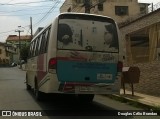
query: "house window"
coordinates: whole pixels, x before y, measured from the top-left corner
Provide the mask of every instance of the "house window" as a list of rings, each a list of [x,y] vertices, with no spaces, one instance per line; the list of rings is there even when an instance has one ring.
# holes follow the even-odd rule
[[[142,14],[146,14],[147,12],[147,10],[145,6],[141,6],[140,9],[140,13]]]
[[[2,54],[2,49],[0,49],[0,54]]]
[[[103,11],[103,3],[99,3],[98,5],[98,9],[99,11]]]
[[[128,15],[128,6],[115,6],[115,14],[119,16]]]

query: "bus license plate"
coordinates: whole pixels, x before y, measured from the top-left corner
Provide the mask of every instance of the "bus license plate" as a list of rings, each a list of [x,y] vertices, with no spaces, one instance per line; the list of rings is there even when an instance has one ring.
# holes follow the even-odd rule
[[[112,80],[112,74],[106,74],[101,73],[97,74],[97,80]]]
[[[94,91],[93,87],[87,86],[80,86],[79,89],[79,91]]]

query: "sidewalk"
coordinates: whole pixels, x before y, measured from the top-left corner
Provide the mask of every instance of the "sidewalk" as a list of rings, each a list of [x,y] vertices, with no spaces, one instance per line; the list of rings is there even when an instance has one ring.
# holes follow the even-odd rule
[[[147,109],[158,111],[160,113],[160,78],[160,61],[159,61],[155,60],[157,61],[143,63],[139,63],[132,65],[140,68],[140,78],[139,83],[135,83],[134,86],[134,96],[132,96],[131,88],[130,85],[126,84],[125,86],[126,90],[124,91],[126,92],[125,95],[123,89],[121,89],[120,94],[121,95],[112,95],[113,97],[115,96],[115,99],[118,98],[123,101],[126,102],[137,104],[139,106],[143,108],[141,109]]]
[[[135,92],[134,91],[134,96],[132,96],[132,92],[127,90],[124,92],[126,92],[124,95],[123,89],[121,89],[120,94],[121,95],[112,95],[113,97],[111,98],[116,98],[123,99],[127,101],[137,103],[139,105],[144,106],[145,109],[147,106],[147,109],[154,109],[152,108],[156,109],[154,108],[160,109],[160,97],[153,96],[139,93]],[[159,112],[160,112],[160,110],[156,110]]]
[[[126,89],[126,94],[123,93],[123,88],[120,92],[120,96],[122,96],[126,98],[127,99],[128,99],[140,102],[141,103],[152,106],[154,106],[158,107],[159,106],[160,108],[160,97],[153,96],[139,93],[135,92],[134,91],[134,96],[132,96],[132,92],[131,91],[127,91]]]

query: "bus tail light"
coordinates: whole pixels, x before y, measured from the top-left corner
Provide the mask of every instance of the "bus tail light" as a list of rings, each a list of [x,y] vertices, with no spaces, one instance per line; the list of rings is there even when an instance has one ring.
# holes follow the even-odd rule
[[[57,59],[55,58],[51,58],[49,61],[48,68],[50,73],[51,70],[51,73],[53,69],[56,69],[57,65]]]
[[[118,60],[117,66],[117,70],[118,72],[122,72],[123,64],[123,62],[119,61]]]

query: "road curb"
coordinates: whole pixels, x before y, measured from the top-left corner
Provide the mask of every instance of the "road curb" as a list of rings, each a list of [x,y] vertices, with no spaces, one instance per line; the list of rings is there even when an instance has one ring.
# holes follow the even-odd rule
[[[149,111],[156,112],[160,117],[160,108],[152,105],[149,105],[141,101],[140,103],[140,101],[125,97],[121,95],[110,94],[112,95],[108,94],[110,95],[104,95],[112,99],[119,101],[123,103],[128,103],[126,104],[132,105],[136,107],[141,108],[147,111]]]

